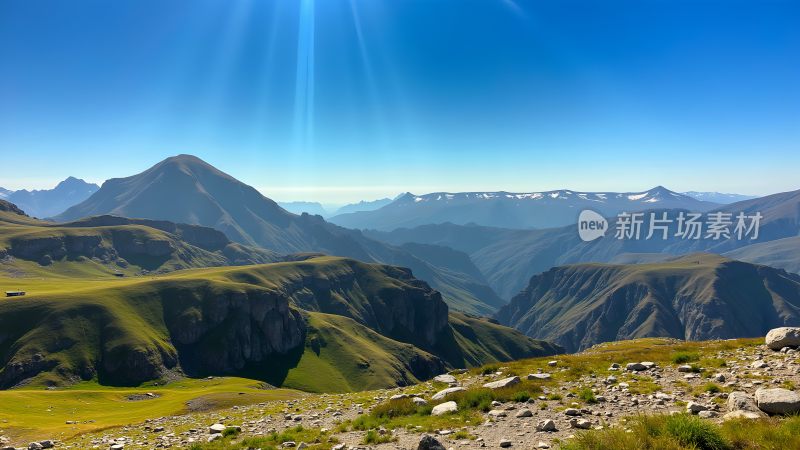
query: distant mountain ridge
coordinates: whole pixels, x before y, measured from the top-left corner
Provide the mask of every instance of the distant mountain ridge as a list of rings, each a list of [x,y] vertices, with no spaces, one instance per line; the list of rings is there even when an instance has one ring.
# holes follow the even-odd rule
[[[379,199],[370,201],[361,201],[357,203],[353,203],[345,205],[337,209],[333,214],[335,215],[344,214],[362,211],[370,211],[378,209],[392,202],[393,200],[388,198]]]
[[[757,198],[757,196],[738,194],[730,193],[708,192],[689,191],[681,193],[687,195],[696,199],[709,202],[721,204],[728,204],[740,201]]]
[[[532,277],[527,287],[496,315],[500,323],[514,327],[529,336],[548,340],[573,351],[585,349],[597,343],[643,337],[670,337],[689,340],[701,340],[761,336],[774,327],[800,325],[800,277],[778,269],[731,260],[716,255],[694,254],[664,263],[624,265],[602,264],[583,264],[555,267]]]
[[[98,190],[99,186],[74,177],[69,177],[59,183],[55,188],[47,190],[22,190],[14,191],[2,190],[3,197],[19,207],[31,216],[42,218],[52,217],[85,200]]]
[[[329,216],[330,214],[319,202],[297,201],[293,201],[291,202],[277,202],[279,206],[294,214],[300,214],[305,213],[313,215],[319,215],[323,217]]]
[[[781,248],[771,248],[765,243],[800,236],[800,190],[781,193],[721,206],[710,212],[721,212],[734,216],[740,212],[750,215],[762,213],[758,239],[686,240],[674,237],[676,224],[670,224],[669,239],[616,240],[611,231],[604,238],[585,243],[579,238],[576,223],[562,227],[534,230],[517,230],[470,225],[442,224],[399,229],[390,232],[366,231],[367,236],[399,246],[411,242],[447,246],[467,253],[495,291],[503,298],[509,299],[524,288],[531,276],[555,266],[588,262],[609,262],[624,254],[629,261],[642,260],[633,255],[646,254],[646,260],[659,259],[653,254],[662,254],[665,259],[692,252],[711,252],[761,263],[774,263],[777,267],[789,269],[800,266],[800,254]],[[680,210],[651,210],[668,213],[673,219]],[[608,217],[611,230],[615,227],[615,217]],[[645,214],[644,230],[649,223],[649,215]],[[756,245],[763,246],[748,253],[747,249]],[[769,257],[779,251],[780,257]]]
[[[411,268],[416,276],[426,281],[443,294],[453,309],[486,316],[494,311],[493,305],[503,302],[491,289],[454,270],[432,264],[406,250],[367,238],[362,233],[334,225],[317,216],[292,214],[251,187],[192,155],[179,155],[164,160],[143,172],[126,178],[110,179],[91,197],[55,218],[61,221],[72,221],[81,218],[99,215],[111,215],[134,218],[142,218],[208,226],[224,232],[231,240],[242,244],[261,247],[283,254],[305,252],[316,252],[353,258],[363,261],[397,265]]]
[[[604,215],[614,215],[624,211],[630,212],[658,208],[681,208],[696,211],[705,211],[715,208],[719,204],[702,201],[658,186],[647,191],[626,193],[608,192],[581,192],[570,190],[561,190],[525,193],[493,192],[472,192],[452,193],[440,192],[421,195],[406,193],[387,205],[375,210],[336,215],[329,220],[339,225],[351,228],[389,231],[399,228],[442,223],[466,224],[470,223],[485,226],[516,229],[549,228],[575,223],[578,215],[582,209],[592,209]]]

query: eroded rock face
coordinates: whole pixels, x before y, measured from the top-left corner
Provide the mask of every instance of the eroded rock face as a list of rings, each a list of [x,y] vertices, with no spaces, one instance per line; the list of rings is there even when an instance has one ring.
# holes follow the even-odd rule
[[[779,327],[769,331],[766,336],[765,342],[768,347],[773,350],[780,350],[785,347],[791,347],[793,348],[800,347],[800,327]]]
[[[165,318],[173,342],[200,372],[231,372],[244,368],[247,364],[264,362],[270,355],[283,354],[304,344],[306,325],[298,311],[290,308],[287,298],[270,291],[230,292],[197,297],[196,292],[185,291],[175,294],[176,307],[168,306]]]
[[[364,289],[359,267],[353,262],[352,271],[343,271],[332,276],[328,274],[308,274],[284,284],[282,289],[295,305],[303,309],[347,316],[375,330],[384,335],[400,341],[412,343],[424,349],[428,349],[436,345],[439,339],[448,327],[448,306],[443,300],[440,293],[430,288],[425,282],[415,279],[408,269],[383,265],[381,270],[386,271],[391,278],[401,282],[376,289]]]

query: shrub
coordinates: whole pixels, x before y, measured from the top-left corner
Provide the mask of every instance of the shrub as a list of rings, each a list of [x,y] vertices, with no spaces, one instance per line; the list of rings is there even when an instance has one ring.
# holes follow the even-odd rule
[[[598,403],[594,393],[591,388],[587,387],[582,387],[578,392],[576,396],[585,402],[591,404]]]
[[[672,362],[676,364],[684,364],[695,361],[699,361],[699,356],[697,353],[683,352],[675,352],[672,356]]]
[[[511,399],[515,402],[526,402],[532,398],[532,395],[526,390],[524,391],[519,391],[513,394]]]
[[[393,436],[389,433],[382,434],[375,430],[369,430],[365,435],[363,443],[366,444],[376,445],[391,442],[394,440]]]
[[[684,414],[677,414],[679,415],[668,416],[665,420],[663,428],[664,433],[674,438],[682,445],[695,448],[699,450],[725,450],[731,448],[720,432],[720,428],[711,423],[690,415]]]
[[[374,417],[379,418],[392,418],[402,416],[406,416],[418,413],[418,407],[410,398],[403,398],[405,399],[392,400],[378,405],[374,407],[370,414]]]
[[[489,375],[494,373],[498,371],[499,367],[495,365],[488,365],[490,366],[485,366],[481,371],[482,376],[483,375]]]
[[[713,383],[709,382],[711,383],[706,383],[703,387],[704,392],[712,393],[712,394],[721,392],[722,390],[717,384]]]
[[[222,433],[223,437],[229,437],[238,435],[240,433],[239,429],[238,429],[234,427],[228,427],[224,429]]]
[[[465,439],[474,440],[476,439],[476,437],[465,430],[458,430],[453,434],[452,438],[455,440],[461,440]]]

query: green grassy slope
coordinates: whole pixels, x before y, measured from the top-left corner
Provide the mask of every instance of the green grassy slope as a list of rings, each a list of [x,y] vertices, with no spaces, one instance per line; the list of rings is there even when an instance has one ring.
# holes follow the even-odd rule
[[[456,314],[450,315],[439,293],[412,277],[406,269],[332,257],[316,257],[307,260],[263,265],[185,270],[157,276],[121,278],[85,276],[79,279],[42,274],[12,277],[0,271],[0,287],[27,290],[27,297],[0,299],[0,386],[9,387],[22,383],[60,385],[91,379],[110,385],[134,385],[149,380],[186,374],[193,376],[229,374],[264,380],[276,385],[315,391],[337,391],[402,385],[433,376],[447,367],[461,367],[517,357],[554,353],[559,350],[489,322]]]
[[[185,268],[273,262],[279,258],[275,253],[231,243],[222,233],[209,228],[158,221],[135,220],[108,216],[97,217],[73,223],[55,224],[30,218],[5,201],[0,207],[0,269],[19,273],[63,275],[82,273],[98,276],[110,276],[117,272],[128,275],[150,272],[163,272]]]
[[[800,325],[800,277],[771,267],[755,265],[708,254],[694,254],[663,263],[624,265],[602,264],[585,264],[557,267],[532,278],[528,287],[497,314],[500,322],[514,327],[531,336],[552,341],[570,350],[582,349],[597,343],[641,337],[672,337],[690,340],[760,336],[773,327]]]

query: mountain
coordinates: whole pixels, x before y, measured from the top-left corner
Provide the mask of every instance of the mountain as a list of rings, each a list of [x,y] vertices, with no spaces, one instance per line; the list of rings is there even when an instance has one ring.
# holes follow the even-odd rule
[[[698,200],[659,186],[648,191],[632,193],[592,192],[579,192],[567,190],[528,193],[484,192],[451,193],[439,192],[419,196],[407,193],[386,206],[376,210],[337,215],[329,219],[332,223],[351,228],[389,231],[399,228],[450,222],[456,224],[472,223],[485,226],[516,229],[545,228],[556,227],[576,223],[578,215],[582,209],[592,209],[604,215],[615,215],[624,211],[630,212],[658,208],[680,208],[701,211],[713,209],[717,204]]]
[[[4,199],[8,197],[8,195],[12,194],[14,192],[0,187],[0,199]]]
[[[221,232],[205,227],[142,219],[131,219],[109,216],[99,216],[79,221],[57,225],[31,218],[11,203],[0,200],[0,267],[4,272],[12,271],[21,276],[39,274],[87,275],[105,277],[115,275],[136,275],[146,273],[161,273],[186,268],[251,264],[279,261],[281,257],[277,253],[233,243]]]
[[[773,267],[783,269],[789,272],[800,274],[800,236],[786,238],[750,245],[725,253],[724,256],[734,259]]]
[[[582,264],[556,267],[531,278],[529,285],[496,315],[500,323],[514,327],[527,335],[559,344],[569,351],[581,350],[602,342],[647,337],[670,337],[688,340],[702,340],[762,336],[772,328],[800,325],[800,276],[769,267],[731,260],[717,255],[695,254],[664,263],[634,265]]]
[[[378,209],[392,202],[394,200],[387,198],[380,199],[371,201],[361,201],[357,203],[348,204],[341,207],[336,210],[334,214],[336,215],[345,214],[363,211],[370,211]]]
[[[396,245],[412,242],[447,246],[467,253],[491,286],[500,297],[508,299],[524,288],[531,276],[555,266],[588,262],[623,262],[656,261],[695,252],[707,252],[748,258],[732,251],[769,242],[800,235],[800,191],[791,191],[725,205],[710,211],[728,214],[734,217],[741,212],[749,215],[762,214],[758,239],[745,238],[685,240],[675,236],[677,224],[669,224],[668,239],[657,237],[648,240],[614,239],[617,217],[608,217],[609,231],[605,237],[589,242],[582,241],[579,237],[576,224],[555,228],[535,230],[516,230],[470,225],[443,224],[421,226],[409,229],[400,229],[389,232],[365,231],[368,236]],[[658,215],[665,213],[674,219],[682,210],[654,210],[645,212],[643,230],[649,226],[651,212]],[[791,253],[783,257],[784,265],[776,265],[791,270]],[[753,261],[767,263],[767,259],[754,259]],[[616,260],[624,254],[624,260]]]
[[[326,217],[330,215],[320,203],[316,202],[295,201],[293,202],[278,202],[278,205],[284,209],[294,214],[300,214],[304,213]]]
[[[702,201],[720,204],[728,204],[751,199],[757,198],[757,196],[752,196],[748,195],[727,193],[711,192],[706,192],[691,191],[687,192],[683,192],[683,194]]]
[[[135,385],[148,381],[178,376],[237,375],[260,379],[274,385],[318,391],[348,391],[405,385],[435,376],[445,370],[559,352],[561,348],[523,336],[510,328],[458,313],[450,313],[440,294],[412,276],[407,269],[333,257],[311,257],[297,261],[252,266],[186,270],[155,277],[98,280],[84,279],[57,286],[36,277],[16,279],[29,294],[17,301],[0,303],[0,387],[28,384],[63,385],[90,378],[109,385]]]
[[[476,282],[466,275],[427,263],[406,250],[367,238],[362,233],[330,224],[319,216],[291,214],[253,188],[222,172],[198,158],[190,155],[180,155],[165,160],[139,174],[125,178],[109,180],[91,197],[55,218],[61,221],[69,221],[97,215],[110,215],[193,224],[211,227],[224,232],[232,241],[249,246],[257,246],[281,253],[316,252],[353,258],[363,261],[397,265],[411,268],[416,276],[428,282],[445,296],[446,301],[456,310],[477,314],[491,314],[496,309],[490,305],[497,302],[496,296],[489,287]]]
[[[51,217],[63,212],[70,207],[84,201],[100,188],[96,184],[88,183],[83,180],[72,177],[68,177],[53,189],[47,190],[35,190],[31,191],[23,190],[11,192],[7,191],[6,199],[15,204],[31,216],[43,218]]]

